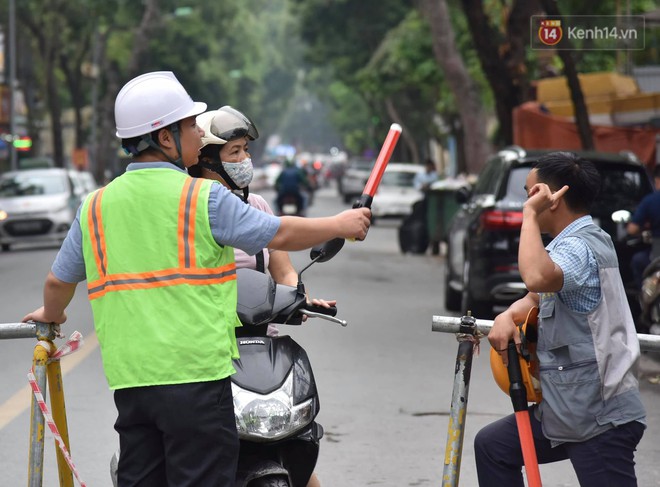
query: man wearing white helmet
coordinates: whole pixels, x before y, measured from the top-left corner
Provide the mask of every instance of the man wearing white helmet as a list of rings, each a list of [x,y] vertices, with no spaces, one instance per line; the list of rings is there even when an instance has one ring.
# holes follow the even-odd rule
[[[370,213],[367,209],[349,210],[327,219],[278,218],[245,205],[217,182],[189,177],[184,169],[197,163],[203,134],[194,117],[206,109],[206,104],[194,102],[172,72],[152,72],[129,81],[116,96],[115,111],[118,138],[134,159],[124,174],[91,195],[84,201],[47,277],[44,289],[44,305],[22,319],[62,324],[78,282],[86,280],[105,371],[119,413],[115,425],[120,437],[119,486],[233,486],[238,449],[229,376],[233,373],[232,359],[238,357],[234,329],[239,324],[236,312],[236,277],[233,246],[253,254],[266,247],[287,250],[302,250],[336,237],[364,239],[368,230]]]

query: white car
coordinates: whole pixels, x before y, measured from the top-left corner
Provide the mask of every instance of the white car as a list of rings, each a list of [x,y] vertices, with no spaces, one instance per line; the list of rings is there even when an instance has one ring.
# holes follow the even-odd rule
[[[413,204],[423,199],[424,195],[422,191],[415,188],[414,183],[415,176],[420,173],[424,172],[425,168],[421,165],[401,163],[389,163],[386,167],[378,189],[373,201],[371,209],[374,218],[402,218],[408,216],[412,211]]]
[[[49,242],[60,244],[66,236],[79,206],[86,195],[97,188],[91,173],[59,168],[21,170],[5,173],[0,176],[0,246],[3,251],[9,251],[12,245],[20,243]]]
[[[354,159],[349,161],[342,176],[338,179],[338,190],[345,203],[351,203],[362,195],[365,186],[375,162],[375,160],[370,160]]]

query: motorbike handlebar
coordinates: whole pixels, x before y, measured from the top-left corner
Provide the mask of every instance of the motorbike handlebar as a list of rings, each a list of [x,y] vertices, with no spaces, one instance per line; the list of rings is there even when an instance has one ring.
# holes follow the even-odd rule
[[[337,313],[337,307],[335,306],[326,307],[309,303],[302,309],[303,314],[304,312],[309,311],[314,313],[326,315],[335,317]]]

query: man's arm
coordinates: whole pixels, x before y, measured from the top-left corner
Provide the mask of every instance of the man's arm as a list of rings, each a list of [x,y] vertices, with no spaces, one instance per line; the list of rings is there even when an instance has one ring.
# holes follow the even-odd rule
[[[626,227],[627,233],[631,235],[637,235],[641,233],[644,228],[647,228],[650,221],[649,208],[649,203],[653,194],[644,197],[639,204]]]
[[[532,307],[538,306],[539,302],[539,297],[537,293],[530,292],[525,296],[512,304],[495,318],[493,325],[488,335],[488,339],[492,347],[500,354],[505,365],[509,364],[506,350],[509,342],[512,338],[516,344],[520,345],[520,335],[516,325],[523,323]]]
[[[67,307],[74,295],[77,283],[69,283],[61,280],[54,276],[53,272],[49,272],[44,287],[44,305],[23,318],[22,322],[31,321],[35,321],[60,324],[65,322],[67,318],[65,312],[66,307]]]
[[[285,216],[280,218],[281,223],[274,237],[268,245],[269,248],[291,251],[303,250],[335,238],[355,238],[360,240],[365,238],[370,224],[370,210],[366,208],[359,208],[344,211],[332,217],[309,218]]]
[[[567,185],[554,194],[546,184],[536,184],[530,191],[530,196],[523,208],[523,220],[520,237],[518,260],[520,274],[528,290],[535,292],[555,292],[560,290],[563,284],[563,273],[561,268],[554,263],[545,249],[542,239],[538,219],[539,215],[545,211],[549,211],[557,205],[559,200],[568,189]]]

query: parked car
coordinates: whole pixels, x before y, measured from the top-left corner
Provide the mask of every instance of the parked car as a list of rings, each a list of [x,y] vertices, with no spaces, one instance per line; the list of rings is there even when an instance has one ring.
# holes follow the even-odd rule
[[[424,196],[423,192],[414,186],[414,180],[416,175],[425,171],[424,166],[415,164],[405,163],[389,163],[386,167],[371,207],[373,219],[384,218],[402,218],[411,214],[413,206],[416,202],[423,200]]]
[[[61,242],[65,237],[75,217],[76,211],[86,195],[98,187],[91,173],[58,168],[20,170],[5,173],[0,176],[0,246],[3,251],[9,251],[12,245],[20,243],[37,242]]]
[[[345,203],[351,203],[362,195],[366,183],[370,175],[372,169],[376,160],[352,159],[349,160],[345,169],[338,181],[338,190]]]
[[[448,310],[465,312],[470,309],[476,318],[492,318],[494,305],[508,305],[528,292],[519,274],[517,261],[520,229],[522,221],[522,205],[528,197],[524,188],[527,175],[536,160],[550,151],[526,151],[516,146],[501,151],[488,161],[472,190],[461,190],[457,194],[463,204],[454,217],[447,234],[448,244],[445,281],[445,306]],[[631,274],[630,265],[633,249],[624,242],[625,228],[612,220],[612,213],[618,210],[633,211],[641,199],[653,190],[644,166],[631,152],[616,154],[592,152],[580,152],[581,156],[594,162],[601,173],[601,191],[592,212],[593,221],[610,234],[616,249],[621,273],[634,317],[637,309],[636,288]]]

